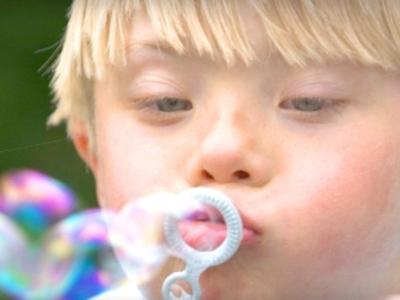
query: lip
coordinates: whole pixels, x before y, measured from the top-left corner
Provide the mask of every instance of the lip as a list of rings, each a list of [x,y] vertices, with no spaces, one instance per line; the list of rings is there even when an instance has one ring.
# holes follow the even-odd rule
[[[244,230],[252,231],[255,236],[262,235],[262,225],[261,227],[262,222],[255,217],[256,210],[252,209],[251,203],[255,203],[260,202],[254,198],[258,196],[248,194],[248,192],[241,192],[232,188],[227,189],[227,188],[223,189],[215,187],[220,191],[230,198],[234,205],[238,211],[243,223]]]
[[[260,235],[262,232],[260,224],[252,217],[250,212],[248,208],[249,207],[248,203],[242,203],[241,201],[237,201],[237,199],[241,199],[245,197],[232,197],[229,193],[225,193],[232,201],[238,211],[241,218],[244,229],[247,229],[251,231],[256,235]],[[222,217],[219,212],[211,206],[207,206],[206,208],[195,211],[188,217],[194,220],[198,220],[205,221],[212,220],[216,222],[222,223],[223,221]]]
[[[202,251],[210,251],[216,249],[224,241],[226,237],[227,231],[226,225],[222,222],[205,221],[187,220],[179,222],[178,228],[182,237],[188,245],[197,250]],[[241,242],[241,246],[250,245],[254,243],[258,234],[256,231],[245,226],[244,225],[243,232],[243,236]]]
[[[227,231],[226,226],[221,215],[216,209],[211,206],[206,205],[206,206],[198,210],[193,211],[180,221],[178,225],[179,230],[182,237],[188,245],[200,251],[209,251],[217,247],[225,240]],[[249,199],[249,195],[243,197],[243,193],[232,193],[232,189],[226,190],[215,188],[229,197],[234,204],[241,218],[243,226],[243,236],[241,242],[241,246],[246,246],[251,245],[257,242],[262,234],[261,222],[257,221],[256,215],[250,204],[255,202]]]

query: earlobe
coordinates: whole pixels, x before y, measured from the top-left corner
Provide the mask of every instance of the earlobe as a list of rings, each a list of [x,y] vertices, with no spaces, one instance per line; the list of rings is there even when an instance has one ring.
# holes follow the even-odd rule
[[[88,130],[86,126],[85,126],[81,122],[77,123],[74,123],[71,127],[69,131],[70,136],[77,151],[79,155],[95,175],[97,171],[97,159],[96,155],[94,151],[90,146],[90,139]]]

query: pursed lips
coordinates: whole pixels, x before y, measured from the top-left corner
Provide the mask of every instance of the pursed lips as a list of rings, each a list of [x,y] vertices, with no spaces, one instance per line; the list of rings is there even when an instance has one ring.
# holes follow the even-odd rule
[[[183,220],[179,222],[179,230],[181,235],[188,245],[197,250],[202,251],[210,251],[216,248],[226,239],[227,229],[221,214],[217,210],[211,207],[206,207],[203,209],[199,209],[193,212]],[[243,225],[243,237],[240,245],[250,245],[260,233],[251,224],[248,219],[241,214]]]

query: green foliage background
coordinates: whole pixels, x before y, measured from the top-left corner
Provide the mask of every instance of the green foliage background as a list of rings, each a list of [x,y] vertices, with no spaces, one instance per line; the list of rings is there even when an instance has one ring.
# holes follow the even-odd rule
[[[81,208],[92,207],[96,206],[94,185],[92,176],[76,154],[71,143],[66,137],[64,126],[57,128],[46,128],[46,119],[52,110],[51,103],[51,96],[48,86],[50,78],[50,74],[44,70],[39,71],[55,50],[63,34],[67,20],[66,17],[71,1],[61,0],[0,0],[0,174],[14,169],[27,168],[33,168],[44,172],[60,180],[70,186],[78,196]]]

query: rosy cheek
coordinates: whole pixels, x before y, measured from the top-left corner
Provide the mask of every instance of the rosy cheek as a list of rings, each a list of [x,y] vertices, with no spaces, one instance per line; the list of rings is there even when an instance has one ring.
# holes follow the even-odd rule
[[[344,267],[367,265],[370,261],[369,253],[379,252],[381,233],[376,227],[390,215],[388,208],[394,200],[391,195],[396,176],[400,175],[388,162],[396,155],[390,142],[374,149],[355,144],[346,151],[336,151],[321,153],[314,153],[312,163],[298,163],[297,168],[290,181],[291,191],[288,199],[280,204],[282,232],[286,240],[283,251],[295,260],[300,256],[304,260],[296,262],[299,268],[303,268],[305,264],[316,265],[315,257],[319,259],[318,265],[326,271],[339,270]]]

